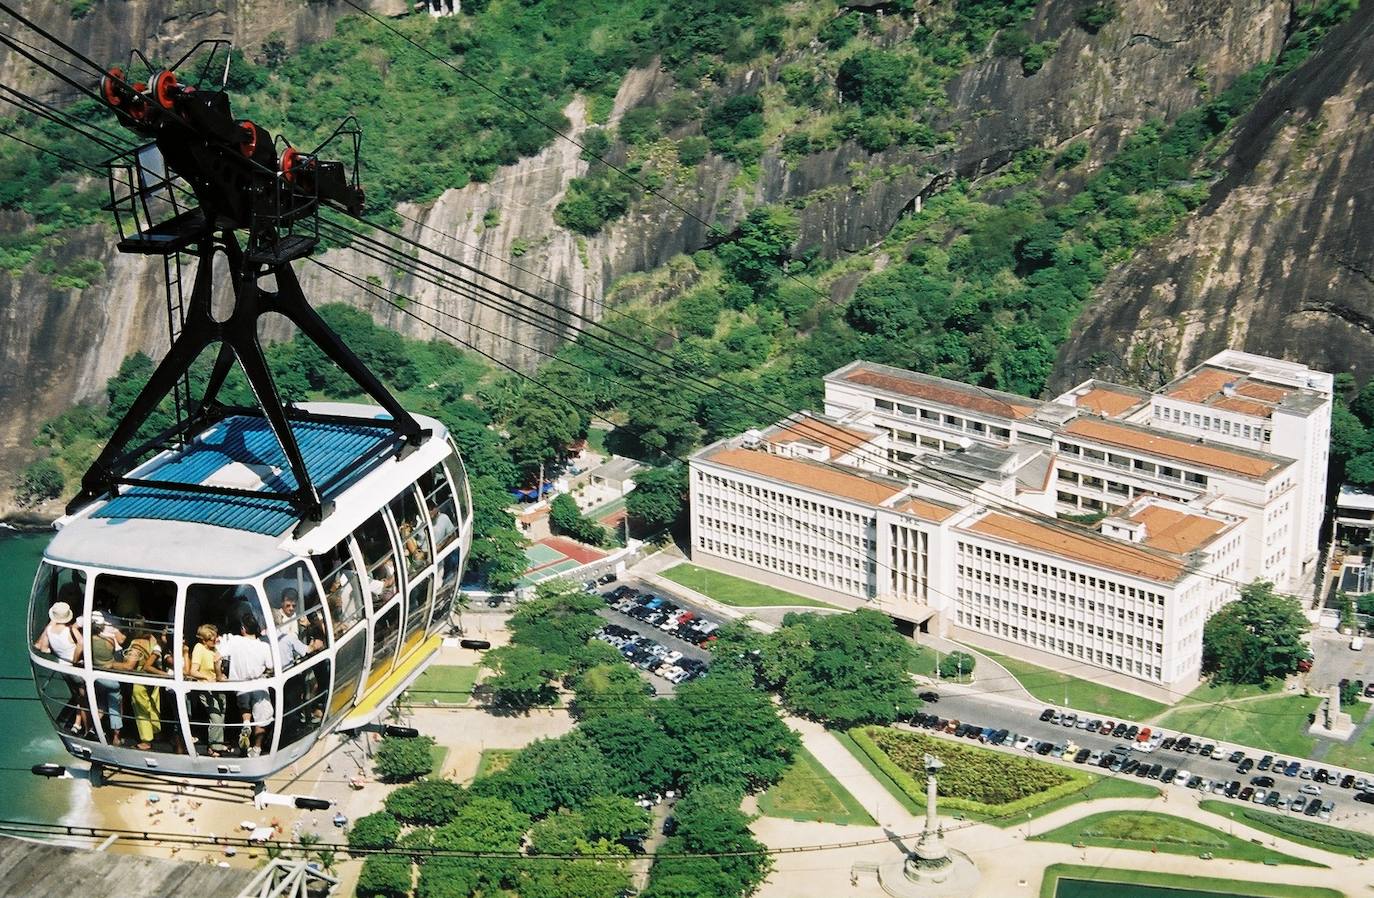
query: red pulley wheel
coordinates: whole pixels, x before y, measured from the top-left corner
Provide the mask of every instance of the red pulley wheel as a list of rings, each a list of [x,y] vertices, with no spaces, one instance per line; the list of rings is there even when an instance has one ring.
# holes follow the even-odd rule
[[[288,183],[295,183],[295,174],[294,170],[299,161],[300,154],[294,147],[288,146],[281,156],[281,171],[284,178]]]
[[[111,68],[101,79],[100,90],[101,96],[110,106],[118,108],[122,105],[121,98],[116,88],[124,82],[125,74],[121,68]]]
[[[153,84],[153,95],[156,102],[163,108],[169,111],[173,109],[173,93],[179,87],[174,72],[164,70],[155,77]]]
[[[240,150],[245,157],[252,158],[257,148],[259,133],[259,129],[250,120],[242,120],[238,124],[241,133]]]

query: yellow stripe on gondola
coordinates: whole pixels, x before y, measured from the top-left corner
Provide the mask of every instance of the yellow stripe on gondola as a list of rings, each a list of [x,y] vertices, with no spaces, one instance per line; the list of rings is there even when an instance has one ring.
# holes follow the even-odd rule
[[[337,728],[346,730],[362,726],[371,722],[384,708],[394,696],[407,687],[416,679],[442,644],[443,638],[440,634],[434,634],[421,643],[415,651],[401,661],[384,680],[366,692],[362,699],[339,724]]]

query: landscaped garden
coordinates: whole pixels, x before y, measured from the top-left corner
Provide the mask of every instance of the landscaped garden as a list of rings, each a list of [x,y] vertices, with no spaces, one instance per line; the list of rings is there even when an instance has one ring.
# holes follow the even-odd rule
[[[794,606],[829,608],[834,607],[825,603],[772,587],[704,568],[684,562],[664,571],[661,575],[666,578],[725,604],[741,607]]]
[[[1295,817],[1207,798],[1199,803],[1200,808],[1224,817],[1231,817],[1248,826],[1297,843],[1345,855],[1358,857],[1374,855],[1374,836],[1350,829],[1332,826],[1300,817]]]
[[[1006,668],[1032,696],[1048,705],[1067,707],[1117,720],[1145,721],[1166,710],[1168,706],[1162,703],[1073,676],[1065,672],[1049,669],[992,652],[983,653]]]
[[[1132,781],[1106,780],[1088,772],[1015,755],[943,740],[921,733],[872,726],[850,729],[848,746],[899,797],[908,809],[918,813],[923,807],[925,791],[924,757],[927,753],[937,755],[944,765],[939,778],[939,806],[945,811],[1009,825],[1076,802],[1104,797],[1155,797],[1159,790]]]
[[[1100,898],[1104,893],[1101,884],[1111,884],[1110,893],[1114,898],[1344,898],[1340,892],[1322,887],[1301,886],[1269,881],[1260,882],[1165,873],[1152,871],[1115,869],[1067,864],[1056,864],[1046,868],[1038,898]]]
[[[874,821],[861,805],[812,754],[803,748],[794,753],[794,762],[779,782],[759,797],[759,810],[767,816],[804,821],[812,821],[856,825],[874,825]]]
[[[1032,840],[1110,848],[1119,848],[1195,856],[1206,853],[1214,857],[1262,863],[1271,862],[1304,866],[1323,866],[1313,862],[1281,853],[1210,827],[1176,816],[1152,812],[1120,812],[1112,811],[1089,815],[1048,832],[1033,836]]]

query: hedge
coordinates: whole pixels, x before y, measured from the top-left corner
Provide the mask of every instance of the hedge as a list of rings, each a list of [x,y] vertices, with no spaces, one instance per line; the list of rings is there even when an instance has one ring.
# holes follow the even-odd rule
[[[947,758],[952,754],[968,755],[977,754],[1003,765],[1018,762],[1052,769],[1063,774],[1064,781],[1054,786],[1016,800],[999,804],[993,804],[941,794],[939,798],[940,807],[948,811],[959,811],[985,817],[1004,817],[1026,812],[1042,805],[1076,793],[1090,786],[1096,778],[1086,773],[1026,759],[941,741],[936,747]],[[925,784],[893,761],[869,734],[886,728],[868,726],[851,729],[848,734],[855,742],[894,783],[915,801],[923,803],[925,799]],[[918,734],[895,730],[889,730],[902,736],[922,740],[931,738]]]

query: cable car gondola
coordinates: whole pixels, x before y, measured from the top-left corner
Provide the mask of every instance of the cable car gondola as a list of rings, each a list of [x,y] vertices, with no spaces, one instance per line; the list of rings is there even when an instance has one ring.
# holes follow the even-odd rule
[[[224,85],[203,83],[224,42],[210,41],[199,85],[183,85],[170,65],[137,82],[112,68],[99,91],[127,128],[150,141],[110,163],[110,195],[121,251],[162,257],[172,345],[90,469],[47,548],[33,587],[28,618],[32,667],[40,698],[69,752],[93,765],[167,776],[260,781],[303,756],[325,733],[368,725],[415,678],[438,647],[472,539],[472,507],[463,462],[440,422],[406,411],[309,305],[291,266],[315,249],[321,205],[356,214],[363,200],[357,176],[360,133],[349,121],[309,154],[284,145],[252,122],[233,119]],[[376,404],[282,403],[258,340],[260,318],[283,314]],[[256,406],[225,403],[221,390],[236,363],[253,391]],[[203,353],[214,359],[203,389],[191,390],[190,368]],[[321,157],[331,143],[352,141],[353,167]],[[150,434],[155,413],[170,406],[174,423]],[[180,270],[195,265],[190,294],[182,293]],[[212,295],[228,283],[233,303],[212,304]]]

